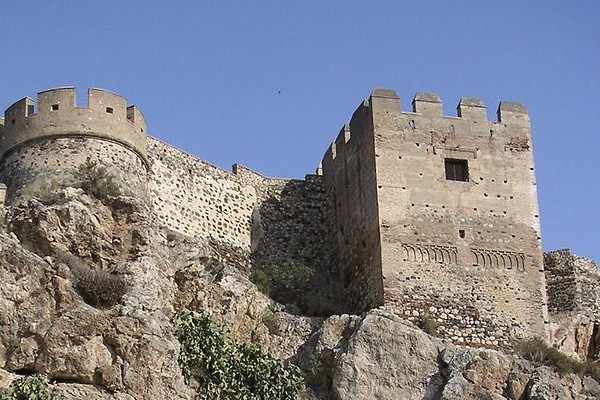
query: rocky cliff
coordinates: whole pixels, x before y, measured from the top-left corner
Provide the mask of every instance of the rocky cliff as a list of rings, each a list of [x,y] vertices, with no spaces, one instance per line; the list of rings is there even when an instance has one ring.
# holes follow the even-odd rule
[[[144,203],[128,197],[106,197],[99,199],[79,189],[69,188],[53,191],[42,198],[24,197],[19,203],[3,209],[0,248],[0,387],[8,388],[28,376],[39,375],[48,378],[47,394],[56,399],[190,399],[201,396],[195,383],[183,378],[179,345],[172,321],[182,312],[204,313],[230,332],[231,337],[300,368],[304,382],[298,397],[309,399],[599,399],[600,385],[589,376],[557,372],[552,368],[527,361],[514,354],[455,346],[430,335],[385,309],[375,309],[361,316],[335,315],[325,318],[304,317],[266,297],[247,277],[248,253],[207,240],[193,239],[171,232],[157,223]]]

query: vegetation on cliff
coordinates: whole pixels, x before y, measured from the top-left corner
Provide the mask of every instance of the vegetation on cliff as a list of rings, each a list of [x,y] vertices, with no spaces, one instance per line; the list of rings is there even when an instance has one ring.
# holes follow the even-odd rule
[[[581,376],[590,376],[600,383],[600,364],[592,360],[579,361],[571,357],[560,351],[555,347],[551,346],[539,337],[521,341],[516,344],[515,348],[519,355],[524,358],[531,361],[535,364],[541,366],[548,366],[563,374],[575,373]]]
[[[285,365],[282,361],[263,353],[257,348],[237,341],[220,328],[206,313],[200,314],[183,313],[177,316],[174,325],[174,332],[181,345],[178,361],[185,379],[197,385],[198,398],[210,400],[225,399],[247,399],[278,400],[295,399],[304,383],[300,369],[292,364]]]
[[[7,389],[0,388],[0,400],[51,400],[54,398],[49,388],[48,381],[46,378],[38,375],[33,375],[29,376],[24,376],[14,380]]]

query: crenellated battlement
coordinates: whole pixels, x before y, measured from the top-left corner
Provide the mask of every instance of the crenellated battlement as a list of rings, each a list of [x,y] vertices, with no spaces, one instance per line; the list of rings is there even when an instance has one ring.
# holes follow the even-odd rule
[[[4,113],[4,124],[0,141],[0,161],[12,151],[30,143],[57,137],[93,137],[118,143],[135,152],[147,166],[146,124],[142,113],[135,105],[128,106],[125,98],[105,90],[92,88],[88,90],[87,107],[77,107],[75,89],[70,87],[52,89],[38,93],[37,102],[27,96],[9,107]]]
[[[443,104],[439,96],[434,93],[417,92],[412,101],[412,112],[402,112],[401,107],[401,99],[396,92],[390,89],[374,89],[368,100],[363,101],[353,114],[349,124],[344,124],[336,139],[327,150],[323,158],[333,160],[343,150],[345,145],[355,136],[360,135],[365,131],[365,123],[370,122],[378,126],[390,124],[395,128],[432,131],[437,131],[441,128],[454,135],[477,134],[489,135],[489,131],[496,132],[498,138],[500,133],[508,130],[529,136],[530,121],[527,108],[520,103],[506,102],[500,102],[497,109],[497,121],[490,121],[487,117],[487,107],[481,99],[474,97],[462,97],[456,108],[456,116],[448,116],[443,114]]]
[[[526,107],[518,103],[504,102],[500,102],[497,111],[497,121],[487,121],[487,108],[484,102],[478,98],[474,97],[462,97],[459,102],[456,108],[457,112],[456,116],[443,116],[443,104],[440,98],[434,93],[428,93],[420,92],[416,93],[412,101],[412,112],[402,112],[400,105],[401,99],[393,90],[387,89],[374,89],[368,101],[364,102],[361,106],[373,107],[374,100],[379,101],[383,100],[387,104],[386,111],[390,112],[393,108],[398,113],[403,114],[437,118],[445,118],[453,120],[459,119],[464,121],[473,122],[480,122],[514,124],[524,124],[529,123],[528,113]]]

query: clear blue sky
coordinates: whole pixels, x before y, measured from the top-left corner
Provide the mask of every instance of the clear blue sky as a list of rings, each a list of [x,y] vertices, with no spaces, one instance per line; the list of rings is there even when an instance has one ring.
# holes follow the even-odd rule
[[[599,260],[600,214],[598,176],[600,169],[600,1],[302,1],[108,1],[90,2],[80,1],[4,2],[0,14],[0,41],[2,45],[0,92],[0,110],[17,100],[55,86],[76,86],[83,105],[86,87],[100,87],[122,94],[144,111],[150,134],[224,168],[238,161],[268,176],[301,177],[314,171],[326,148],[355,109],[374,87],[393,87],[401,97],[406,111],[416,91],[431,91],[443,98],[445,114],[452,115],[461,96],[477,96],[486,102],[492,120],[499,100],[523,102],[528,107],[532,120],[544,250],[570,247],[575,253]]]

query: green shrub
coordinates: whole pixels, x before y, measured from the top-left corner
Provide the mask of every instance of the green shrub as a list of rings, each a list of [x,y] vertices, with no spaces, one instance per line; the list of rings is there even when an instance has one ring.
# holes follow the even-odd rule
[[[441,325],[435,316],[430,313],[426,312],[421,315],[417,325],[427,333],[431,335],[436,335]]]
[[[287,261],[280,264],[272,263],[253,270],[249,277],[252,282],[256,284],[263,293],[267,295],[273,295],[274,299],[279,299],[285,302],[290,293],[303,291],[309,283],[314,275],[314,270],[300,262],[296,261]]]
[[[259,269],[254,269],[249,275],[250,281],[254,283],[263,294],[270,296],[272,292],[272,289],[270,281],[267,275],[263,270]]]
[[[549,346],[543,339],[536,337],[531,339],[518,342],[515,346],[515,350],[524,358],[531,361],[537,365],[545,365],[553,368],[560,373],[575,373],[581,375],[587,375],[600,382],[600,364],[589,360],[581,362],[559,351],[557,348]]]
[[[37,375],[33,375],[29,376],[23,376],[12,381],[8,389],[0,389],[0,400],[51,400],[53,396],[48,386],[48,381],[44,377]]]
[[[206,314],[193,315],[188,313],[184,313],[177,316],[174,322],[174,332],[181,345],[178,363],[187,382],[192,379],[198,384],[197,393],[199,399],[233,399],[248,400],[252,399],[273,400],[296,399],[303,382],[299,368],[292,364],[285,365],[282,361],[263,353],[258,349],[236,341],[225,332]]]
[[[86,192],[92,194],[98,198],[103,199],[109,197],[116,197],[121,195],[124,193],[116,182],[113,174],[111,174],[105,166],[94,161],[88,159],[85,163],[79,166],[76,174],[80,187]]]

